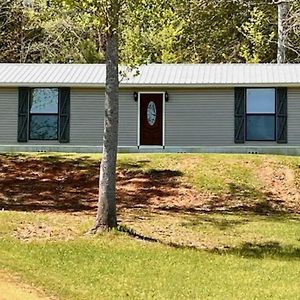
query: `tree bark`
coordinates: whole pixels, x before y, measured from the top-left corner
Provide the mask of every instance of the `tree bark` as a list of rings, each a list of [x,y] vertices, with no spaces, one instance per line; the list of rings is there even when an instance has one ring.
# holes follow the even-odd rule
[[[116,208],[116,167],[118,140],[118,122],[119,98],[118,45],[118,19],[119,9],[118,0],[112,0],[109,8],[108,17],[108,23],[106,57],[106,74],[105,97],[104,131],[103,142],[103,151],[100,169],[99,192],[98,207],[96,221],[92,231],[95,232],[99,230],[108,230],[117,227]]]
[[[289,5],[287,1],[279,1],[277,5],[278,5],[278,42],[277,59],[277,63],[285,63],[286,61],[286,53],[287,33],[287,18]]]

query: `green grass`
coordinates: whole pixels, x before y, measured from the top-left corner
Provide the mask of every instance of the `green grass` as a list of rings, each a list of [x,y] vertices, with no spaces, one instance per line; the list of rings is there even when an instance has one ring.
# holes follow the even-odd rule
[[[247,201],[259,200],[263,203],[266,196],[264,188],[266,184],[260,176],[261,170],[268,166],[275,170],[280,170],[285,167],[292,171],[294,175],[294,183],[297,188],[300,188],[300,157],[290,156],[262,155],[222,154],[141,154],[137,155],[121,154],[118,161],[119,169],[123,169],[130,170],[134,172],[143,172],[148,174],[155,170],[172,170],[178,172],[178,180],[184,184],[187,184],[200,193],[209,193],[218,196],[229,195],[233,197],[238,197]]]
[[[210,213],[191,212],[183,206],[178,210],[141,207],[143,208],[126,207],[119,210],[119,218],[122,228],[129,229],[131,235],[117,231],[94,236],[84,234],[92,226],[93,216],[84,214],[15,212],[0,211],[0,268],[19,275],[23,280],[43,289],[50,295],[63,299],[300,299],[299,275],[300,271],[300,215],[286,210],[272,210],[268,198],[269,187],[259,173],[269,167],[276,172],[286,168],[293,174],[295,187],[300,187],[300,158],[280,156],[183,154],[140,154],[136,155],[120,154],[118,162],[118,171],[131,173],[135,178],[145,174],[148,180],[158,180],[168,171],[170,176],[180,184],[189,186],[199,193],[216,196],[216,202],[225,200],[223,213],[211,210]],[[16,157],[24,160],[37,158],[54,164],[59,161],[74,163],[83,167],[95,164],[100,160],[100,155],[51,154],[24,154]],[[225,210],[225,204],[230,207],[230,201],[240,204],[255,202],[258,206],[253,210]],[[152,238],[158,242],[148,242],[135,236]],[[287,206],[291,200],[287,197],[285,201]],[[287,180],[278,178],[279,184]]]
[[[161,154],[139,155],[128,155],[119,155],[119,166],[124,168],[139,169],[149,173],[152,170],[164,170],[162,169],[178,170],[182,172],[184,182],[189,183],[200,191],[209,191],[218,194],[224,193],[230,191],[230,184],[232,183],[249,187],[249,189],[255,187],[259,188],[260,184],[255,173],[253,171],[253,165],[259,163],[257,156],[247,156],[247,164],[241,164],[241,158],[246,157],[241,155],[225,155],[189,154],[182,155],[174,154]]]
[[[192,249],[188,247],[172,247],[162,243],[151,243],[136,239],[121,233],[115,232],[94,236],[86,236],[82,234],[91,226],[92,218],[71,216],[60,214],[45,214],[0,212],[0,267],[22,275],[23,279],[43,288],[50,294],[58,296],[62,299],[236,299],[298,299],[300,292],[299,280],[300,260],[300,220],[297,216],[286,218],[270,218],[258,216],[220,215],[167,215],[173,224],[177,222],[176,228],[182,231],[187,230],[189,236],[197,240],[200,236],[202,241],[209,246],[211,242],[215,247],[204,250]],[[38,231],[42,224],[47,224],[54,232],[69,229],[70,238],[67,242],[58,234],[48,238],[34,234],[28,241],[20,239],[18,228],[24,228],[29,224]],[[165,226],[162,215],[155,219],[157,225]],[[151,228],[153,220],[149,214],[149,220],[142,225]]]

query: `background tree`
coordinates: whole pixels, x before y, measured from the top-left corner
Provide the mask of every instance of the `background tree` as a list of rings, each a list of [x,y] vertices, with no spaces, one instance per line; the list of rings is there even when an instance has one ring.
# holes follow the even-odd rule
[[[122,17],[119,24],[120,32],[119,40],[120,58],[120,64],[133,65],[144,63],[217,63],[240,62],[277,62],[277,41],[278,37],[277,22],[277,4],[269,5],[274,1],[222,0],[122,0]],[[92,63],[105,61],[106,40],[104,12],[107,1],[87,0],[78,1],[72,0],[52,0],[49,7],[46,0],[34,0],[29,7],[20,9],[21,0],[0,0],[0,7],[5,4],[5,8],[1,9],[0,23],[4,30],[0,41],[3,50],[0,55],[0,61],[13,62]],[[287,21],[286,58],[288,62],[300,62],[299,19],[299,11],[300,1],[290,0]]]
[[[176,63],[182,61],[182,53],[180,45],[180,38],[182,34],[182,30],[184,25],[184,20],[178,15],[177,8],[180,2],[177,0],[148,0],[146,1],[127,1],[121,26],[120,31],[121,36],[120,55],[123,63],[127,65],[138,65],[144,63]]]
[[[282,26],[282,30],[284,30],[283,36],[284,40],[283,42],[285,47],[284,46],[285,51],[286,61],[289,62],[299,62],[300,60],[300,6],[300,2],[295,0],[293,1],[291,0],[286,3],[281,3],[281,5],[286,5],[283,10],[287,9],[288,10],[286,15],[284,15],[282,20],[284,23]],[[283,12],[279,12],[279,6],[278,8],[278,14],[281,14]],[[278,30],[279,32],[279,27]]]
[[[278,33],[277,62],[280,63],[285,63],[286,61],[286,51],[287,45],[288,31],[287,29],[288,25],[289,1],[285,0],[278,0],[273,2],[278,5]]]
[[[36,39],[39,34],[40,27],[35,25],[35,28],[29,28],[30,20],[25,13],[23,5],[23,1],[19,0],[0,0],[0,45],[1,49],[0,56],[0,62],[24,62],[32,60],[32,56],[29,54],[28,47],[32,42],[32,41]]]
[[[270,59],[275,56],[274,43],[275,33],[270,22],[270,17],[272,17],[272,14],[268,13],[260,8],[255,6],[250,12],[250,17],[246,22],[242,24],[240,31],[244,36],[244,38],[241,43],[239,55],[248,63],[258,63],[263,62]]]

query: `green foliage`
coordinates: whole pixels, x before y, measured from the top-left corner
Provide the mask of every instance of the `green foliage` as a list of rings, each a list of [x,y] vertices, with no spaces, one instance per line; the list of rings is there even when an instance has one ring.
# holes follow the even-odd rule
[[[277,5],[270,5],[267,1],[221,0],[121,0],[120,5],[120,59],[121,63],[131,66],[144,63],[189,63],[272,62],[276,62],[277,16]],[[1,30],[0,41],[1,50],[0,61],[5,62],[70,62],[89,63],[104,62],[104,56],[106,49],[106,38],[110,0],[85,0],[81,1],[71,0],[52,0],[48,7],[45,0],[35,0],[33,6],[24,8],[21,0],[14,0],[10,1],[0,0],[0,26]],[[296,63],[300,58],[299,42],[300,1],[292,1],[290,6],[289,25],[288,60]]]
[[[250,14],[250,19],[242,25],[241,30],[245,38],[241,46],[240,53],[241,57],[244,58],[247,63],[259,63],[263,62],[267,59],[267,55],[273,52],[271,48],[274,48],[275,40],[274,42],[275,33],[270,31],[269,24],[266,24],[266,20],[268,20],[268,17],[264,11],[259,9],[258,7],[254,7]]]
[[[0,0],[0,46],[1,50],[0,55],[0,62],[29,62],[34,61],[36,57],[36,53],[31,50],[33,44],[40,38],[41,28],[38,23],[33,28],[30,17],[28,16],[22,6],[22,0],[13,0],[9,1],[5,0]]]
[[[39,49],[41,62],[52,62],[60,63],[65,62],[92,63],[104,61],[104,50],[105,38],[101,28],[98,22],[101,22],[101,14],[98,14],[92,10],[88,12],[82,12],[85,6],[76,7],[75,3],[82,4],[86,2],[74,1],[51,1],[51,7],[45,6],[42,1],[36,4],[33,8],[27,10],[31,17],[30,19],[36,24],[40,24],[43,29],[43,39],[36,45]]]
[[[121,59],[124,64],[130,65],[155,62],[158,63],[172,63],[181,62],[181,53],[179,45],[180,37],[181,37],[184,20],[179,18],[175,10],[176,1],[162,1],[152,0],[150,1],[141,1],[135,5],[133,9],[127,10],[124,14],[121,30]]]

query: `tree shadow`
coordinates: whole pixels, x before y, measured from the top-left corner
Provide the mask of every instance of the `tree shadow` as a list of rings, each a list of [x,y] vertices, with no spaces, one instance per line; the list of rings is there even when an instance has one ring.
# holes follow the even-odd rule
[[[264,194],[261,189],[255,187],[247,184],[238,184],[231,182],[227,184],[229,188],[229,192],[232,197],[239,198],[252,198],[250,199],[257,198],[261,198],[265,195]]]
[[[97,205],[98,194],[99,162],[92,159],[88,156],[79,157],[50,155],[41,156],[37,158],[18,154],[2,154],[0,158],[0,209],[32,211],[32,210],[95,213]],[[212,195],[202,194],[183,184],[180,178],[184,175],[180,170],[160,169],[149,169],[149,160],[118,161],[117,173],[117,203],[119,208],[145,208],[158,211],[184,213],[210,213],[214,212],[225,213],[232,213],[249,212],[262,215],[278,215],[285,212],[282,205],[282,201],[269,193],[264,192],[248,185],[230,183],[230,192],[225,195]]]
[[[48,156],[36,158],[19,155],[0,155],[0,209],[22,211],[58,211],[69,212],[90,211],[95,209],[97,175],[99,168],[98,163],[89,161],[88,163],[81,159],[62,158],[58,156]]]
[[[219,218],[214,215],[210,215],[213,213],[210,213],[206,214],[199,214],[190,220],[186,222],[182,223],[182,226],[187,227],[192,227],[205,224],[211,225],[222,231],[224,231],[239,225],[247,224],[251,221],[247,218],[234,219],[230,218],[224,219],[226,218]]]
[[[278,199],[275,195],[268,191],[266,191],[261,188],[255,187],[246,184],[242,184],[228,183],[229,192],[223,195],[215,195],[211,197],[204,203],[203,207],[206,211],[213,212],[236,213],[242,212],[249,213],[254,213],[260,215],[275,215],[282,214],[287,212],[284,206],[284,202],[282,199]]]
[[[154,205],[158,210],[164,202],[171,197],[178,197],[178,189],[181,183],[176,179],[184,174],[180,171],[168,170],[161,170],[151,169],[145,171],[141,170],[129,171],[124,172],[125,177],[121,175],[118,179],[117,200],[120,208],[149,208]]]
[[[263,243],[256,243],[244,242],[241,246],[235,247],[226,247],[222,249],[215,249],[210,252],[221,254],[228,254],[235,255],[246,258],[262,259],[265,258],[277,258],[291,260],[300,260],[300,248],[292,245],[284,245],[276,241],[271,241]]]
[[[149,160],[140,160],[132,162],[128,161],[118,161],[118,169],[121,171],[135,170],[142,169],[151,161]]]
[[[209,248],[198,247],[194,245],[177,243],[164,240],[165,239],[156,238],[138,233],[134,229],[124,226],[120,226],[119,230],[135,238],[150,242],[158,243],[179,249],[189,249],[191,250],[212,253],[218,255],[232,255],[237,256],[242,258],[253,259],[277,259],[290,261],[291,260],[300,260],[300,248],[293,245],[286,245],[281,243],[277,241],[271,241],[260,243],[245,242],[238,246],[233,247],[227,246],[217,247],[213,249]]]
[[[97,205],[98,196],[99,162],[82,157],[80,158],[68,158],[52,155],[36,158],[17,155],[0,155],[0,209],[23,211],[53,211],[91,213],[95,213]],[[176,190],[179,184],[175,178],[182,175],[180,171],[150,169],[145,171],[141,167],[150,161],[139,161],[136,166],[125,164],[118,165],[117,178],[117,197],[119,207],[131,207],[148,206],[153,198],[162,199],[171,195],[176,195]]]

